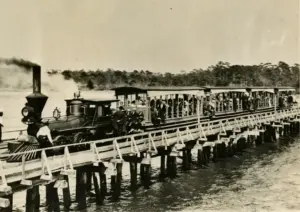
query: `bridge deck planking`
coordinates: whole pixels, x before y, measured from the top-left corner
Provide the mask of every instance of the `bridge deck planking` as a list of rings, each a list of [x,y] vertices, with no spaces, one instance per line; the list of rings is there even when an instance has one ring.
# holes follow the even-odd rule
[[[245,127],[252,124],[263,123],[276,120],[274,112],[269,112],[262,114],[256,114],[233,118],[201,123],[202,131],[199,128],[189,129],[199,125],[192,125],[180,128],[182,129],[186,128],[186,131],[180,131],[183,143],[191,140],[191,134],[194,139],[198,139],[203,137],[221,132],[225,130],[231,130],[236,127]],[[117,145],[119,148],[122,155],[127,155],[133,152],[132,146],[134,147],[131,142],[135,143],[137,149],[141,152],[149,150],[150,134],[153,139],[153,142],[156,148],[166,145],[172,145],[181,141],[178,136],[178,132],[164,134],[167,141],[167,144],[163,142],[164,140],[162,135],[156,136],[155,134],[173,130],[169,129],[159,131],[159,130],[149,133],[144,133],[112,139],[107,139],[89,142],[85,142],[86,144],[97,143],[103,143],[116,141]],[[22,171],[22,163],[8,163],[3,166],[3,173],[8,184],[17,182],[23,180]],[[91,150],[70,153],[70,157],[72,162],[73,167],[77,167],[94,163],[96,160],[96,154]],[[25,178],[29,179],[42,176],[42,163],[40,158],[35,160],[25,162]],[[47,158],[52,173],[56,173],[61,171],[64,166],[64,155],[59,155],[57,156],[52,156]],[[116,156],[117,152],[115,151],[113,146],[104,146],[96,148],[101,160],[104,161],[108,161]],[[291,110],[284,110],[276,113],[276,118],[280,119],[300,114],[300,108],[295,108]],[[66,145],[58,147],[48,148],[47,149],[53,149],[57,148],[75,146],[80,144],[73,144],[71,145]],[[117,141],[126,138],[130,140],[127,142],[117,143]],[[40,152],[46,149],[38,149],[30,152]],[[141,139],[134,139],[140,136],[149,136]],[[27,154],[25,152],[16,154]],[[189,130],[190,134],[186,132]],[[130,141],[131,138],[135,140]],[[3,182],[1,178],[1,182]]]

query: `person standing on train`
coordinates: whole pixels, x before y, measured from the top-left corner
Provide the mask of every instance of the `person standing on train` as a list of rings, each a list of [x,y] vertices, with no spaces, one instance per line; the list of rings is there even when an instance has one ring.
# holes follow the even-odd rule
[[[233,111],[236,112],[237,110],[237,106],[238,106],[236,93],[234,93],[233,96]]]
[[[0,143],[2,143],[2,134],[3,120],[3,109],[0,109]]]
[[[125,133],[126,129],[126,113],[124,107],[120,106],[118,111],[115,112],[113,116],[113,122],[112,124],[116,135],[118,136],[124,133]]]
[[[53,146],[53,142],[51,134],[51,132],[48,126],[49,126],[49,122],[44,122],[40,121],[40,127],[36,135],[38,141],[40,146],[40,148],[46,148],[51,147]],[[46,150],[47,157],[48,156],[53,156],[53,150]]]

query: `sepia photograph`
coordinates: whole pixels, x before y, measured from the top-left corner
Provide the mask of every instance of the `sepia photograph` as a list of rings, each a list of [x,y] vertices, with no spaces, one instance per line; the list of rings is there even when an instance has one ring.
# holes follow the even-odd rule
[[[279,212],[300,211],[300,0],[84,0],[0,0],[0,212],[161,212]]]

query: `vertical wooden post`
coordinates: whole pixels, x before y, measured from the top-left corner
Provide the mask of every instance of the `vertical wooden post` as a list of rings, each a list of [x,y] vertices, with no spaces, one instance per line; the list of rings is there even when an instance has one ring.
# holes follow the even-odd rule
[[[178,119],[179,115],[179,103],[180,105],[179,98],[179,94],[176,94],[175,96],[177,101],[177,105],[176,110],[177,116],[176,116]]]
[[[165,95],[166,109],[166,119],[168,119],[172,116],[171,115],[169,112],[169,108],[168,105],[169,107],[168,100],[168,96],[170,95]]]
[[[188,155],[187,150],[185,147],[182,151],[183,156],[182,157],[183,162],[182,160],[183,171],[184,170],[188,170],[189,168],[189,164],[188,166],[189,161],[188,160]]]
[[[116,201],[117,200],[116,189],[116,175],[114,174],[112,175],[111,176],[111,187],[112,201]]]
[[[132,157],[131,157],[129,165],[130,165],[130,169],[131,183],[131,190],[134,191],[137,189],[137,158],[138,157],[134,156]]]
[[[190,109],[189,106],[189,101],[190,95],[188,93],[187,98],[187,116],[189,116]]]
[[[46,197],[48,197],[49,198],[48,203],[49,203],[48,207],[48,211],[53,211],[58,212],[60,211],[59,202],[58,193],[57,188],[54,187],[55,183],[56,182],[51,182],[53,183],[49,183],[46,187]]]
[[[145,167],[145,171],[144,184],[144,188],[148,189],[150,187],[151,175],[151,165],[149,164],[145,164],[144,167]]]
[[[119,199],[121,187],[122,171],[122,164],[123,166],[122,162],[118,163],[116,163],[116,173],[113,173],[116,175],[112,175],[111,178],[111,183],[112,195],[112,199],[113,201],[117,201]]]
[[[124,97],[124,106],[125,108],[128,107],[128,94],[125,94]]]
[[[171,96],[172,105],[171,110],[171,118],[174,118],[174,105],[175,107],[174,102],[174,94],[169,95]]]
[[[184,107],[184,103],[185,99],[184,101],[184,95],[182,93],[182,101],[183,99],[182,104],[182,109],[181,114],[182,112],[182,117],[184,117],[184,111],[185,111]]]
[[[68,187],[64,188],[63,188],[62,192],[63,190],[63,201],[65,210],[68,210],[69,209],[71,205],[71,200],[70,189],[69,178],[67,174],[66,176],[65,174],[64,179],[66,182]]]
[[[164,149],[160,155],[161,159],[160,168],[160,178],[164,178],[165,176],[165,151]]]
[[[78,169],[80,169],[79,167],[76,171],[76,184],[75,197],[75,201],[78,202],[79,196],[79,189],[80,185],[79,187],[80,182],[79,181],[81,173],[82,172]],[[49,199],[47,197],[46,195],[46,199]]]
[[[122,171],[123,163],[121,162],[119,163],[117,163],[117,168],[116,166],[117,170],[117,191],[118,199],[121,193],[121,189],[122,175]]]
[[[203,165],[203,160],[204,162],[203,158],[204,159],[203,157],[203,153],[201,149],[198,149],[197,156],[197,165],[200,167],[204,166]]]
[[[144,182],[144,178],[145,168],[144,164],[141,163],[140,166],[140,179],[142,185]],[[141,154],[141,158],[145,157],[144,156],[142,152]]]
[[[77,196],[78,209],[81,210],[81,209],[85,209],[87,207],[86,196],[86,172],[84,172],[83,167],[77,169],[78,175],[76,177],[80,178],[78,180],[77,178],[78,187],[76,192],[78,192],[76,196]]]
[[[189,170],[191,167],[192,162],[192,158],[191,149],[189,148],[187,148],[187,151],[188,165]]]
[[[102,204],[104,200],[104,199],[107,194],[107,185],[106,176],[105,172],[106,168],[103,163],[100,163],[98,164],[99,168],[100,184],[100,194]]]
[[[204,165],[208,165],[210,159],[210,155],[211,147],[209,146],[204,146],[203,148],[204,162],[203,160]]]
[[[101,205],[103,203],[101,198],[100,189],[97,177],[96,174],[98,173],[93,172],[92,175],[93,179],[94,187],[96,198],[96,203],[97,205]]]
[[[141,160],[141,165],[143,165],[143,173],[140,173],[143,175],[143,179],[142,183],[144,186],[144,188],[148,189],[150,187],[151,175],[151,153],[146,152],[145,154],[145,158],[143,158],[142,162]]]
[[[89,170],[87,170],[86,173],[87,180],[86,184],[86,188],[87,192],[90,192],[92,188],[92,172]],[[87,167],[88,169],[88,166]]]
[[[172,178],[176,177],[177,172],[176,168],[177,170],[176,161],[176,156],[170,156],[170,154],[168,154],[167,159],[167,172],[169,177]]]

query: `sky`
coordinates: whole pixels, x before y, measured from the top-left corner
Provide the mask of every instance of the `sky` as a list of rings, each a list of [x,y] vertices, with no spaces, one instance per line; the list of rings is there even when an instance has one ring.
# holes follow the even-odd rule
[[[38,63],[45,69],[105,69],[109,68],[125,70],[149,70],[155,72],[180,72],[181,70],[190,71],[195,68],[206,68],[220,61],[224,61],[234,64],[258,64],[262,62],[273,62],[284,61],[290,64],[299,63],[299,0],[175,0],[34,0],[0,0],[0,57],[18,57]]]

